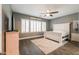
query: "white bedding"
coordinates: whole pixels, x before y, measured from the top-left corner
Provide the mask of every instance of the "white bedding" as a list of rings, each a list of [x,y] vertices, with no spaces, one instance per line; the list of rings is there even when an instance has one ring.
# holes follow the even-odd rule
[[[44,33],[44,38],[48,38],[58,42],[62,44],[62,41],[68,38],[69,37],[65,37],[69,34],[67,32],[63,31],[48,31]]]
[[[67,35],[70,34],[64,31],[54,31],[52,32],[62,33],[62,37]]]

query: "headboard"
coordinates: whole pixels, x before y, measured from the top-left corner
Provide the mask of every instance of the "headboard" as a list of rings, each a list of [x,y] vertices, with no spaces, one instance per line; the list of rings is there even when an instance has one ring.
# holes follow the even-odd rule
[[[60,24],[53,24],[53,31],[63,31],[69,33],[70,33],[70,23],[62,23]]]

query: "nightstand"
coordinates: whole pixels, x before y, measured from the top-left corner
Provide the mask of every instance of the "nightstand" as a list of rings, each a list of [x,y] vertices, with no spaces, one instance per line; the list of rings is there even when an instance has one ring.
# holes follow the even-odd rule
[[[71,33],[71,41],[75,41],[79,42],[79,33]]]

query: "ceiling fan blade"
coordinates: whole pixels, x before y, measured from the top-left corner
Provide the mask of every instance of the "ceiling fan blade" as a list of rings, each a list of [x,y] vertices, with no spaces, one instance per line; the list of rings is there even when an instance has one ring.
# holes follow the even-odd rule
[[[54,14],[59,12],[57,11],[53,12],[50,12],[50,14]]]
[[[43,14],[54,14],[59,12],[57,11],[53,12],[52,12],[40,13]]]
[[[50,16],[53,16],[51,13]]]
[[[52,17],[54,15],[51,14],[48,16]],[[44,15],[45,18],[47,15]]]
[[[43,14],[50,14],[48,13],[40,13]]]

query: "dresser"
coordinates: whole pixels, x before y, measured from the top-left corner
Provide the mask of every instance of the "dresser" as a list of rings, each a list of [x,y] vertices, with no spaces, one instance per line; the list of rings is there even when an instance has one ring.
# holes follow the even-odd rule
[[[19,55],[19,32],[6,32],[6,55]]]
[[[79,42],[79,33],[71,33],[71,41],[75,41]]]

